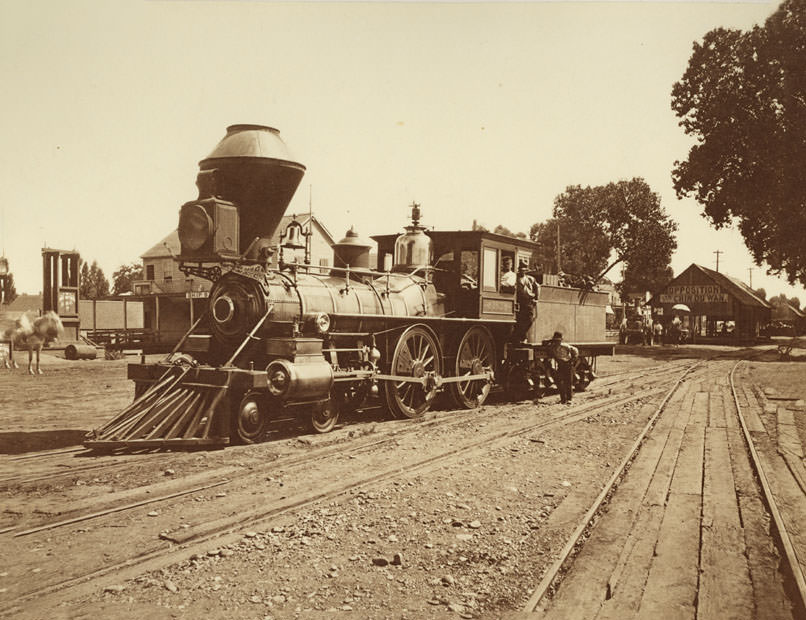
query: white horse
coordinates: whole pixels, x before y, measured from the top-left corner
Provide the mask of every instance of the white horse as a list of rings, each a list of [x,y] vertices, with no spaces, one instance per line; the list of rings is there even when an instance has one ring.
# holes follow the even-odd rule
[[[40,353],[44,345],[61,337],[64,331],[63,325],[56,312],[50,311],[32,321],[24,314],[15,322],[15,326],[6,330],[3,337],[11,341],[15,350],[28,350],[29,363],[28,368],[29,374],[43,374],[40,365]],[[36,353],[36,361],[35,368],[33,362],[34,352]],[[6,368],[10,367],[8,359],[5,363]]]

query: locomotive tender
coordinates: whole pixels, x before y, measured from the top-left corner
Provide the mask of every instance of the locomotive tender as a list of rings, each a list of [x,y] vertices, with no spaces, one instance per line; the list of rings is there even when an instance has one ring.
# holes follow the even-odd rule
[[[516,308],[515,293],[498,286],[503,257],[528,261],[537,246],[528,241],[480,231],[428,231],[420,223],[419,205],[412,205],[412,221],[404,234],[373,237],[378,243],[378,265],[371,269],[369,246],[352,233],[334,247],[334,268],[284,261],[284,248],[273,248],[270,241],[306,169],[292,158],[276,129],[258,125],[233,125],[211,154],[199,163],[198,198],[181,206],[178,229],[182,252],[175,257],[184,273],[213,281],[207,308],[164,361],[128,365],[128,375],[135,383],[135,400],[113,420],[88,434],[84,445],[94,448],[147,447],[249,443],[261,439],[271,420],[296,415],[308,415],[315,430],[325,432],[333,428],[340,413],[358,408],[371,396],[382,396],[392,416],[404,418],[422,417],[439,392],[448,392],[458,407],[473,408],[482,405],[496,381],[512,393],[540,392],[552,383],[546,343],[541,339],[559,329],[581,349],[575,378],[577,390],[592,381],[596,355],[613,352],[613,344],[578,341],[603,339],[606,294],[542,286],[537,318],[526,344],[509,344]],[[287,247],[299,247],[299,225],[293,221],[287,232]]]

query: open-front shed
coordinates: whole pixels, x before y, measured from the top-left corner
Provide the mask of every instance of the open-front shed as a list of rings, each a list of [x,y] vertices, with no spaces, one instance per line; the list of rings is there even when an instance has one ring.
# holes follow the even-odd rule
[[[738,344],[752,342],[760,335],[760,329],[770,322],[772,308],[770,304],[755,293],[749,286],[737,279],[693,263],[665,286],[651,301],[653,313],[667,327],[675,318],[679,316],[684,330],[688,330],[689,340],[693,342],[715,341]]]

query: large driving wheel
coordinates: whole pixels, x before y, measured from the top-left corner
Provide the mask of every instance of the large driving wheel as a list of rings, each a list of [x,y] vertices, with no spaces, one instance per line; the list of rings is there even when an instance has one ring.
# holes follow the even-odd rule
[[[403,332],[395,347],[390,371],[392,375],[420,378],[431,376],[435,378],[441,376],[442,368],[442,360],[438,342],[428,329],[415,325]],[[434,384],[425,386],[420,383],[401,381],[386,381],[384,386],[387,404],[392,416],[400,418],[419,418],[428,410],[437,390]]]
[[[492,337],[487,329],[479,326],[473,326],[463,336],[457,349],[455,369],[455,377],[482,374],[493,370],[495,358],[495,346]],[[462,382],[452,383],[450,388],[452,397],[458,406],[471,409],[481,406],[489,395],[491,384],[486,378]]]
[[[261,440],[268,426],[268,418],[264,401],[258,393],[247,393],[237,405],[232,422],[232,427],[234,438],[238,443],[251,444]]]
[[[328,400],[314,404],[311,415],[311,425],[314,431],[318,433],[326,433],[332,430],[338,422],[339,416],[339,409],[334,398],[329,398]]]

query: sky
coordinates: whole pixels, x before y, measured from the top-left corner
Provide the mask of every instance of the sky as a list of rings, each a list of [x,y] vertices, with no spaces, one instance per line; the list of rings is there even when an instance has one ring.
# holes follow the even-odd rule
[[[644,178],[679,225],[677,251],[671,264],[677,274],[693,262],[713,268],[719,251],[720,271],[741,279],[757,287],[806,300],[806,292],[755,266],[737,230],[712,230],[694,199],[677,200],[670,177],[674,162],[685,158],[691,144],[670,107],[672,86],[684,74],[694,43],[716,26],[746,29],[763,22],[777,7],[777,2],[712,3],[703,2],[333,3],[83,1],[64,2],[0,0],[0,77],[4,92],[0,105],[0,252],[8,258],[18,292],[37,293],[42,287],[42,246],[79,251],[85,261],[97,260],[108,276],[121,265],[132,262],[176,228],[179,205],[195,198],[198,166],[233,123],[254,123],[275,126],[306,173],[287,213],[313,211],[338,240],[352,224],[364,236],[402,231],[412,200],[422,204],[424,224],[439,229],[469,229],[474,219],[492,229],[497,223],[520,232],[551,216],[554,198],[570,185],[596,185],[636,177]]]

